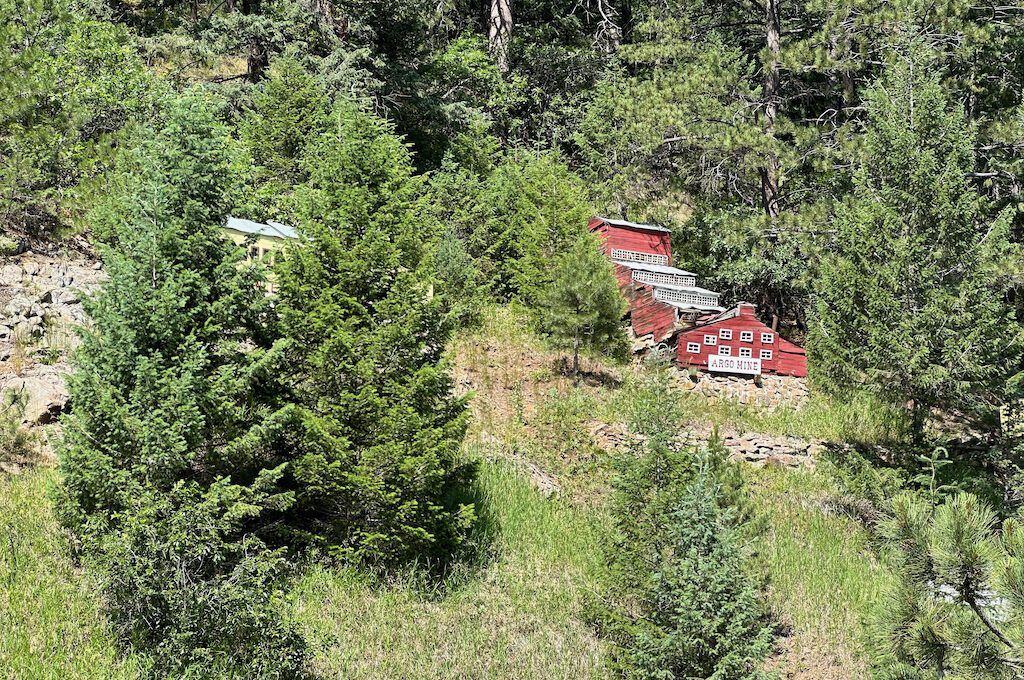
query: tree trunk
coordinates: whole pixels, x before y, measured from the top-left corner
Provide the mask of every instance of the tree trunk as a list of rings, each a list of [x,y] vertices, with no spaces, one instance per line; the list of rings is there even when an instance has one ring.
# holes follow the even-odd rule
[[[499,70],[503,74],[509,71],[509,47],[513,26],[513,22],[511,6],[511,0],[491,0],[489,18],[489,44],[491,52],[495,59]]]
[[[574,341],[574,350],[572,370],[572,376],[575,377],[579,374],[579,353],[580,341],[578,337]]]
[[[764,85],[763,89],[765,132],[774,141],[775,122],[777,113],[780,81],[779,55],[781,46],[781,24],[779,12],[779,0],[765,0],[765,20],[766,42],[770,57],[769,63],[765,65]],[[773,224],[779,215],[778,194],[779,159],[773,150],[769,152],[764,165],[760,171],[763,208]]]
[[[620,12],[621,14],[621,26],[622,42],[627,43],[632,40],[633,24],[633,9],[632,0],[622,0]]]
[[[253,36],[249,44],[247,58],[247,80],[254,82],[261,80],[269,62],[269,56],[266,47],[258,37]],[[259,14],[261,10],[260,0],[242,0],[242,15],[250,15]]]

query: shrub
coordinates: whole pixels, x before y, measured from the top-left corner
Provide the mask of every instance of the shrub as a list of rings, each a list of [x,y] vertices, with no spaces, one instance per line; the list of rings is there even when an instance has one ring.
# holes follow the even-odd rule
[[[27,394],[21,391],[5,390],[0,393],[0,463],[12,463],[16,465],[29,462],[35,458],[38,453],[38,439],[32,432],[22,425],[22,419],[27,400]]]
[[[281,550],[271,550],[249,530],[264,510],[279,507],[284,499],[271,492],[282,470],[266,474],[255,487],[243,487],[222,479],[204,490],[195,482],[180,482],[168,493],[153,490],[136,496],[120,519],[120,531],[104,534],[93,557],[103,577],[104,594],[113,622],[123,638],[151,662],[153,672],[159,676],[227,678],[301,678],[305,658],[304,643],[294,628],[282,621],[282,580],[288,565]]]
[[[737,523],[747,514],[740,480],[733,465],[727,462],[720,445],[696,452],[678,445],[673,422],[679,417],[672,401],[657,398],[667,387],[667,377],[662,374],[652,384],[641,388],[634,397],[637,403],[633,427],[645,435],[642,445],[621,460],[614,501],[615,540],[611,550],[613,598],[598,612],[600,628],[614,644],[613,663],[628,678],[760,678],[759,666],[770,650],[772,636],[758,597],[758,583],[745,573],[743,558],[735,534]]]

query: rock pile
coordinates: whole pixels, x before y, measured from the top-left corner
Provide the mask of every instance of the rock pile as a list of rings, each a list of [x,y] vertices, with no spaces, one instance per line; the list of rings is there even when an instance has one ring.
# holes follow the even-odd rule
[[[813,467],[817,458],[825,450],[825,442],[816,440],[805,440],[797,437],[787,436],[779,437],[755,433],[745,433],[740,435],[728,434],[723,437],[723,443],[730,451],[732,458],[745,460],[757,466],[770,465],[789,467]]]
[[[825,442],[789,436],[775,436],[759,433],[723,432],[718,435],[733,460],[744,460],[756,466],[771,465],[790,467],[813,467],[816,459],[825,449]],[[642,440],[641,436],[630,433],[624,424],[619,423],[611,424],[595,421],[588,428],[595,445],[606,451],[622,452],[628,450],[631,444]],[[706,446],[714,435],[711,429],[698,427],[687,430],[679,435],[678,442],[681,446],[696,447]]]

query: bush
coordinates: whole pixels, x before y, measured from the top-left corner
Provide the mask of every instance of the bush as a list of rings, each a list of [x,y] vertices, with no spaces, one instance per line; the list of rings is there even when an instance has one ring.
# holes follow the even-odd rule
[[[12,463],[17,465],[32,461],[38,454],[38,439],[32,432],[22,425],[22,419],[27,399],[27,395],[21,391],[7,390],[0,393],[0,463]]]
[[[287,565],[281,550],[271,550],[246,529],[266,509],[279,505],[281,499],[269,492],[281,470],[266,475],[259,489],[239,486],[223,479],[204,491],[197,483],[180,482],[170,493],[150,492],[137,496],[132,507],[122,515],[120,531],[108,533],[100,540],[94,563],[101,575],[110,615],[121,636],[151,663],[157,676],[229,678],[300,678],[306,656],[304,642],[294,628],[282,621],[283,580]]]
[[[598,613],[600,628],[614,644],[614,665],[628,678],[760,678],[759,667],[770,650],[772,636],[758,597],[757,582],[746,574],[735,532],[737,523],[747,514],[739,477],[718,445],[699,452],[678,446],[673,422],[678,418],[673,401],[657,398],[667,387],[667,378],[662,373],[658,379],[637,391],[634,428],[646,436],[639,449],[621,460],[614,501],[615,540],[611,550],[613,598]]]

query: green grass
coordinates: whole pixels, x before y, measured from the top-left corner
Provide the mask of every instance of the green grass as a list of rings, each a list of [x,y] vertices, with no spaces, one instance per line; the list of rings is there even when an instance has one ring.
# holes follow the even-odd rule
[[[756,432],[773,435],[786,435],[837,442],[886,445],[906,441],[909,436],[909,423],[906,413],[865,393],[854,394],[844,400],[835,399],[814,393],[800,408],[779,408],[769,411],[745,407],[737,402],[722,400],[712,403],[697,395],[686,394],[681,401],[688,421],[698,424],[713,425],[721,429],[731,428],[743,432]]]
[[[47,484],[55,474],[51,469],[40,468],[12,477],[0,474],[0,677],[15,679],[37,678],[114,679],[139,677],[138,670],[131,662],[118,659],[116,647],[101,614],[92,582],[72,568],[65,539],[53,515],[46,493]]]
[[[754,539],[757,553],[755,565],[768,579],[768,602],[774,617],[791,629],[789,663],[832,668],[836,674],[805,676],[810,677],[867,677],[869,646],[868,631],[873,610],[892,577],[882,564],[877,561],[869,544],[867,531],[855,521],[827,513],[818,502],[831,488],[821,474],[813,471],[748,468],[748,477],[758,511],[766,516],[767,528]]]
[[[300,583],[294,616],[316,651],[314,670],[326,678],[598,678],[607,676],[602,660],[602,646],[584,620],[583,607],[589,592],[599,586],[602,564],[598,533],[591,519],[563,503],[542,498],[517,471],[498,461],[483,464],[479,483],[482,503],[492,535],[491,560],[449,589],[426,592],[413,578],[380,587],[352,570],[313,568]]]

